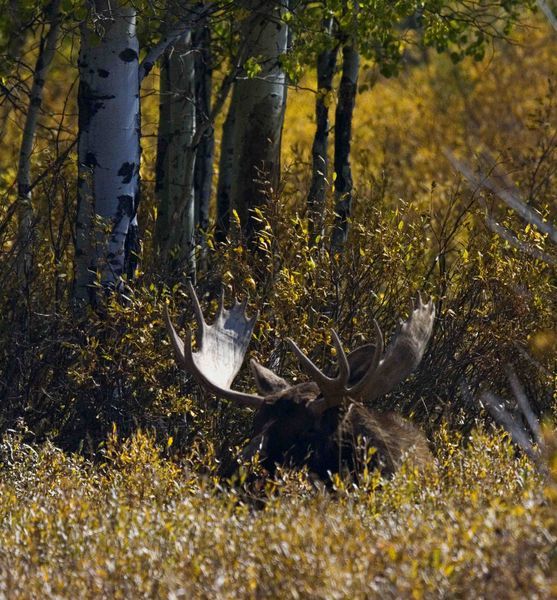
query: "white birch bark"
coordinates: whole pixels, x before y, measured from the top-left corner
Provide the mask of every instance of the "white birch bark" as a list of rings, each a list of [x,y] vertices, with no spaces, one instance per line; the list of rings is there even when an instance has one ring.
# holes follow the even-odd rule
[[[159,204],[156,227],[156,241],[162,266],[172,278],[185,272],[192,277],[195,273],[195,208],[194,179],[196,150],[194,143],[196,128],[195,84],[195,60],[191,45],[192,37],[190,29],[167,52],[161,66],[159,140],[157,163],[157,192]]]
[[[250,14],[243,23],[242,35],[246,45],[246,55],[256,60],[262,69],[254,78],[243,77],[236,81],[232,99],[234,106],[234,159],[232,171],[231,205],[237,209],[243,227],[250,239],[256,233],[257,225],[250,210],[263,204],[268,200],[269,184],[276,191],[280,176],[280,144],[286,98],[286,78],[279,59],[287,51],[288,27],[281,18],[288,7],[288,2],[267,2],[260,0],[247,0],[243,3]]]
[[[79,112],[78,173],[78,211],[76,227],[76,267],[74,297],[78,303],[95,300],[95,282],[99,276],[101,286],[107,289],[121,288],[124,268],[126,236],[136,211],[139,198],[140,132],[139,80],[139,47],[136,32],[136,12],[132,6],[120,6],[115,1],[95,2],[101,28],[96,32],[83,26],[79,61],[80,83],[78,98]]]
[[[557,19],[553,11],[550,7],[545,0],[537,0],[538,5],[544,14],[555,31],[557,31]]]
[[[34,212],[32,204],[31,175],[31,156],[33,149],[38,121],[41,109],[45,80],[55,54],[56,47],[58,40],[60,20],[60,0],[54,0],[45,11],[47,20],[50,24],[48,32],[41,42],[37,60],[29,99],[29,103],[23,131],[19,157],[17,177],[18,201],[18,243],[20,248],[17,262],[18,276],[21,282],[25,279],[31,267],[32,245],[34,234]]]

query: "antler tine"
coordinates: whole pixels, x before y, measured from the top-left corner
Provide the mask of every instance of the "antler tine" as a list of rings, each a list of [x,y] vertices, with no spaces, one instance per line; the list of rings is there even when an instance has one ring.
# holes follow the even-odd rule
[[[417,302],[413,302],[413,307],[407,320],[400,322],[394,338],[382,359],[378,360],[382,353],[383,341],[378,325],[375,323],[378,340],[374,357],[373,363],[363,377],[351,388],[347,392],[354,397],[361,397],[370,401],[388,392],[413,371],[420,362],[432,332],[435,315],[435,309],[432,299],[425,305],[420,294],[417,294]]]
[[[179,365],[194,377],[199,384],[217,395],[237,402],[245,406],[256,408],[261,406],[265,400],[260,396],[231,390],[231,385],[241,366],[257,318],[247,319],[244,309],[240,308],[238,303],[230,310],[226,310],[222,298],[218,315],[212,325],[207,325],[203,317],[199,301],[192,284],[188,282],[188,289],[192,302],[198,327],[198,347],[196,352],[192,352],[192,330],[188,331],[185,343],[178,335],[170,319],[167,307],[165,311],[165,319],[168,331]]]
[[[193,306],[196,319],[200,332],[197,339],[201,340],[204,332],[206,328],[206,323],[204,319],[200,303],[195,290],[191,281],[192,280],[188,280],[187,285],[187,289]]]
[[[339,367],[339,371],[338,375],[335,379],[340,386],[341,383],[344,389],[349,379],[350,371],[349,365],[346,354],[344,350],[340,339],[337,333],[334,329],[331,329],[331,333],[333,340],[334,345],[337,353],[337,360]]]
[[[164,310],[164,314],[165,322],[167,329],[175,354],[177,361],[182,368],[186,368],[185,354],[184,347],[184,343],[177,333],[174,327],[170,318],[168,307],[169,306],[165,305]]]
[[[374,317],[373,322],[375,332],[376,342],[374,354],[372,362],[369,368],[370,371],[375,371],[380,361],[384,348],[384,338],[382,332],[378,323]]]
[[[249,321],[252,327],[254,326],[257,321],[259,317],[259,310],[256,310],[256,311]]]
[[[339,337],[333,328],[331,332],[333,343],[337,353],[337,359],[339,371],[336,377],[328,377],[304,354],[293,340],[288,337],[287,341],[300,363],[302,369],[318,386],[323,396],[311,402],[311,409],[317,415],[321,414],[325,410],[339,404],[345,395],[346,388],[350,374],[350,369],[348,360]]]
[[[225,294],[224,289],[222,286],[220,291],[219,298],[219,305],[218,314],[220,315],[225,311],[224,306]]]
[[[287,338],[286,340],[291,349],[298,359],[300,366],[305,373],[317,383],[320,388],[322,383],[326,386],[329,381],[329,378],[323,374],[323,373],[305,354],[291,338]]]

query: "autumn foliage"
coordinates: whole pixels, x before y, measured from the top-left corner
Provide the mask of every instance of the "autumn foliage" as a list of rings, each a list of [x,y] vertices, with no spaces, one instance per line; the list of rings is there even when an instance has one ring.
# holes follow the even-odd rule
[[[483,60],[456,63],[430,49],[423,55],[411,46],[401,76],[386,80],[370,62],[362,71],[351,148],[356,200],[345,252],[331,255],[326,239],[311,240],[306,216],[314,100],[314,75],[309,71],[289,94],[282,148],[283,176],[278,189],[267,188],[268,203],[254,214],[261,227],[253,251],[248,251],[235,214],[228,241],[217,244],[209,231],[207,252],[200,264],[197,286],[206,314],[214,314],[221,285],[228,299],[248,297],[248,312],[261,311],[250,353],[291,380],[303,378],[284,341],[289,335],[320,364],[332,364],[330,330],[334,325],[349,350],[370,339],[374,317],[389,337],[418,289],[435,299],[439,316],[426,355],[414,376],[381,401],[377,408],[396,409],[426,430],[437,462],[424,474],[405,468],[389,481],[367,471],[357,483],[335,479],[332,493],[315,487],[305,473],[282,472],[255,493],[246,482],[255,464],[243,466],[235,482],[224,482],[215,475],[221,462],[234,460],[249,428],[249,413],[203,394],[175,365],[161,318],[166,304],[182,331],[193,319],[184,284],[164,282],[153,249],[155,218],[153,133],[157,116],[156,71],[142,101],[144,128],[140,227],[144,233],[142,263],[122,295],[107,296],[96,310],[76,317],[71,305],[75,203],[75,92],[67,98],[59,79],[67,76],[71,47],[60,53],[46,89],[51,114],[68,113],[58,134],[66,140],[67,155],[60,157],[52,133],[38,136],[35,162],[36,232],[33,269],[23,281],[14,275],[18,252],[14,214],[14,162],[21,136],[17,120],[2,114],[3,149],[0,164],[0,431],[0,594],[15,598],[57,597],[390,598],[459,597],[547,598],[554,594],[557,483],[555,441],[557,349],[556,266],[528,255],[488,228],[487,213],[527,244],[555,258],[555,244],[484,189],[473,188],[450,164],[446,150],[475,166],[480,153],[489,151],[529,204],[551,222],[557,222],[557,35],[541,17],[533,16],[514,33],[513,43],[495,43]],[[491,421],[478,397],[486,388],[507,400],[510,411],[516,410],[505,370],[510,363],[523,383],[535,414],[546,420],[547,452],[541,469],[524,456]],[[325,226],[332,228],[334,182],[331,177]],[[243,371],[236,386],[250,388],[249,377]]]

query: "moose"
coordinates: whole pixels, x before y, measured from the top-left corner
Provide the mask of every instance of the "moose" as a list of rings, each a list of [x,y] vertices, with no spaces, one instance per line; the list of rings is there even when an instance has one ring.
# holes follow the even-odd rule
[[[184,342],[178,335],[166,308],[165,321],[177,362],[202,388],[219,396],[255,410],[251,435],[241,454],[243,460],[251,460],[257,453],[261,466],[271,475],[278,466],[307,467],[311,475],[328,483],[333,473],[357,475],[364,459],[368,467],[377,468],[385,475],[394,473],[406,455],[418,469],[432,460],[426,437],[420,430],[396,413],[373,410],[366,406],[390,391],[413,371],[420,362],[432,331],[436,311],[432,300],[424,304],[420,296],[412,302],[411,313],[405,322],[401,321],[397,332],[385,352],[382,332],[374,319],[375,344],[364,344],[347,355],[335,330],[330,331],[338,363],[336,375],[331,377],[318,368],[291,339],[286,340],[310,381],[293,385],[253,359],[249,362],[259,394],[246,393],[232,389],[232,383],[242,365],[258,315],[248,318],[246,314],[246,303],[236,302],[229,310],[225,308],[223,294],[215,321],[210,325],[205,321],[196,292],[190,282],[188,286],[197,324],[196,351],[192,349],[192,330],[188,332]]]

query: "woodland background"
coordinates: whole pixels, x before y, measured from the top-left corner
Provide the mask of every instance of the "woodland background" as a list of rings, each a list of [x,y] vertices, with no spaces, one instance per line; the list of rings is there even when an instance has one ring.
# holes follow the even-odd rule
[[[548,597],[554,592],[556,468],[554,429],[557,352],[556,302],[557,142],[557,33],[550,2],[245,2],[112,4],[126,17],[108,21],[103,3],[3,1],[0,22],[0,198],[0,514],[0,593],[7,596],[290,597]],[[302,473],[283,473],[266,488],[264,508],[255,511],[239,485],[229,488],[216,477],[219,461],[246,438],[250,414],[204,394],[175,366],[161,316],[165,304],[186,329],[193,318],[184,283],[191,277],[210,313],[223,286],[227,299],[248,297],[249,311],[261,311],[250,353],[263,363],[296,380],[300,375],[284,341],[290,335],[321,365],[331,360],[329,330],[334,325],[348,349],[369,338],[374,317],[389,335],[418,289],[435,299],[438,315],[431,343],[417,373],[381,402],[418,422],[429,435],[438,464],[430,474],[405,469],[388,483],[370,472],[356,485],[336,480],[334,497],[315,491]],[[545,467],[521,454],[492,422],[484,397],[488,391],[520,420],[508,368],[518,375],[536,417],[547,420]],[[99,100],[106,43],[126,49],[134,12],[139,52],[122,67],[112,91]],[[131,118],[125,136],[90,107],[117,98],[111,118]],[[97,192],[117,177],[127,180],[129,201]],[[118,21],[128,33],[110,36]],[[270,26],[279,37],[265,46]],[[243,374],[237,387],[252,385]],[[134,167],[119,174],[123,162]]]

